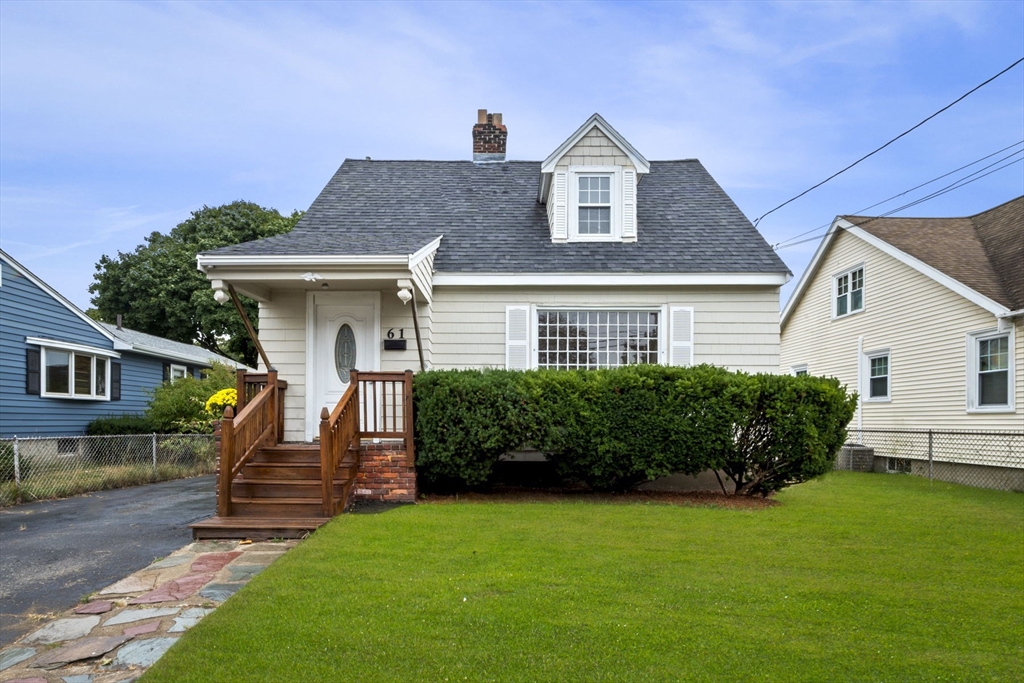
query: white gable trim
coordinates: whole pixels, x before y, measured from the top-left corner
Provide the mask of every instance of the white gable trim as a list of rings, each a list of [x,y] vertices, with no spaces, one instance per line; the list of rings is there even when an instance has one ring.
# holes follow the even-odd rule
[[[48,294],[55,300],[90,326],[103,336],[114,343],[114,348],[124,348],[118,346],[120,341],[63,296],[16,261],[5,252],[0,249],[0,258],[23,276]]]
[[[781,318],[781,327],[785,326],[792,312],[799,303],[811,281],[816,274],[822,259],[840,230],[844,230],[893,258],[942,285],[971,302],[997,316],[1004,316],[1010,313],[1010,309],[958,281],[935,268],[901,250],[841,217],[837,217],[819,246],[784,309]]]
[[[595,113],[575,132],[567,139],[542,163],[541,173],[552,173],[558,160],[593,128],[597,128],[618,146],[636,168],[638,173],[650,173],[650,163],[623,137],[609,124],[599,114]]]
[[[449,273],[438,272],[434,276],[434,286],[620,286],[624,285],[635,286],[715,286],[719,285],[780,286],[788,281],[789,273],[700,273],[688,274],[666,273],[636,274],[593,273]]]

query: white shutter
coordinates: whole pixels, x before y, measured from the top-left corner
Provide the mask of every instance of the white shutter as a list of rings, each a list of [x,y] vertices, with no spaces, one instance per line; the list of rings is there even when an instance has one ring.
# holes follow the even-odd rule
[[[637,175],[635,170],[629,169],[623,169],[622,175],[622,241],[637,241],[636,197],[636,183]]]
[[[669,365],[676,366],[688,366],[693,364],[693,307],[680,307],[672,306],[670,310],[670,354]]]
[[[515,306],[506,306],[506,369],[515,370],[525,370],[531,368],[529,343],[530,339],[530,321],[529,317],[530,307],[521,305]]]
[[[554,173],[553,185],[554,217],[553,224],[551,227],[551,235],[552,241],[567,241],[567,172],[561,171]]]

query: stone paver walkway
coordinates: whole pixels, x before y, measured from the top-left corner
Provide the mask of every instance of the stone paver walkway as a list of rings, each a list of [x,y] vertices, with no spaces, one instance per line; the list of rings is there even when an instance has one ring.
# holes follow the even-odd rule
[[[191,544],[91,596],[89,602],[68,610],[0,652],[0,683],[129,683],[138,677],[175,643],[180,634],[196,624],[262,570],[294,545],[297,541],[251,543],[232,541],[204,541]]]

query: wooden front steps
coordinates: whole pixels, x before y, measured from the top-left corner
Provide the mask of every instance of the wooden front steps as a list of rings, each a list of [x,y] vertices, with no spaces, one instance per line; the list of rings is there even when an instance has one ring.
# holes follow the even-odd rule
[[[216,517],[189,525],[195,539],[234,538],[266,539],[271,538],[300,538],[330,520],[323,512],[320,454],[319,444],[284,444],[259,448],[231,484],[231,516]],[[332,516],[340,511],[346,502],[356,476],[357,463],[353,460],[341,462],[334,478]]]

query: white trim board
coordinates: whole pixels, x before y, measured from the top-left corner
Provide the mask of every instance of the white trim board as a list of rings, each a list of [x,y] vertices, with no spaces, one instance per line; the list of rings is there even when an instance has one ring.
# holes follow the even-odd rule
[[[607,137],[614,142],[633,164],[639,173],[648,173],[650,169],[650,163],[620,134],[596,112],[579,128],[571,135],[550,155],[542,162],[541,173],[545,174],[553,172],[556,164],[565,154],[570,149],[592,129],[596,127]]]
[[[718,286],[722,285],[759,286],[781,286],[790,279],[789,273],[692,273],[686,274],[664,273],[637,274],[595,273],[448,273],[438,272],[433,277],[434,287],[443,286],[660,286]]]
[[[836,217],[825,237],[820,244],[783,310],[780,321],[780,327],[784,327],[792,312],[799,303],[809,285],[819,270],[821,262],[840,230],[845,231],[949,289],[957,294],[997,316],[1006,316],[1011,310],[922,261],[900,250],[878,237],[840,217]]]
[[[35,337],[25,337],[25,344],[68,351],[79,352],[84,354],[97,355],[112,358],[120,358],[121,354],[111,350],[82,344],[61,341],[47,338]]]

